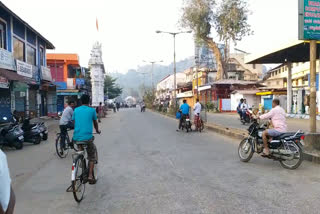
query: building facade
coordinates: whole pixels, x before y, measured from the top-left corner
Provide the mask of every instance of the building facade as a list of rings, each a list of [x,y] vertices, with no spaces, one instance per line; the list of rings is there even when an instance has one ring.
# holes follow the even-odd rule
[[[46,65],[46,49],[54,49],[54,45],[50,42],[1,2],[0,3],[0,99],[0,119],[5,116],[9,118],[12,111],[16,110],[20,116],[29,117],[43,116],[46,115],[47,104],[46,93],[47,88],[54,87],[51,82],[51,76]]]
[[[64,54],[59,53],[55,54],[47,54],[47,63],[51,73],[52,78],[57,88],[56,92],[50,96],[49,103],[50,101],[50,116],[53,116],[57,114],[57,112],[62,112],[66,106],[69,100],[75,101],[77,105],[81,105],[80,104],[79,100],[82,94],[89,93],[86,87],[85,81],[85,77],[87,70],[80,66],[79,57],[77,54]]]

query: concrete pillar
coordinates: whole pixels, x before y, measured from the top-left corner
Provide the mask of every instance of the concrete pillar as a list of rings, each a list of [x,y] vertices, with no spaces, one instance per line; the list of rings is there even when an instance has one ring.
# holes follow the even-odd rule
[[[37,90],[37,101],[36,99],[37,105],[36,104],[37,108],[37,117],[40,117],[40,112],[41,98],[40,92],[41,91]]]
[[[292,111],[292,64],[293,63],[289,62],[287,64],[288,69],[287,86],[287,114],[291,114],[292,113],[291,109]]]
[[[26,101],[25,106],[26,106],[25,113],[25,117],[30,117],[29,110],[29,86],[26,91],[26,97],[25,95],[26,100],[25,98]]]
[[[298,90],[297,103],[297,114],[302,114],[303,97],[302,89],[300,89]]]
[[[315,40],[311,40],[310,43],[310,131],[311,133],[315,133],[316,131],[316,57],[317,45]]]

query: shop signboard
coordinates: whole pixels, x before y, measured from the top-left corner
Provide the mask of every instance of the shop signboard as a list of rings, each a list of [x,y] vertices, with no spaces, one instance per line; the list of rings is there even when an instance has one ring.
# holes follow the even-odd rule
[[[8,79],[7,79],[4,77],[0,76],[0,88],[9,88],[9,83]]]
[[[8,51],[1,48],[0,49],[0,68],[11,70],[16,70],[14,62],[14,59],[12,53]]]
[[[48,81],[52,82],[50,81],[52,81],[51,70],[49,68],[42,66],[41,67],[42,79]]]
[[[16,60],[17,68],[17,72],[19,75],[31,78],[33,77],[33,72],[32,65],[29,64],[18,60]]]
[[[299,39],[302,40],[320,40],[320,0],[299,0]]]

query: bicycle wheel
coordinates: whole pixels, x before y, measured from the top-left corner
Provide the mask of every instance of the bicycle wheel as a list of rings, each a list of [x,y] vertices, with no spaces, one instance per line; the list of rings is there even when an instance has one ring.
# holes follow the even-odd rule
[[[99,173],[98,164],[98,153],[96,148],[96,155],[95,153],[96,157],[96,160],[94,165],[93,174],[94,177],[97,182],[98,180]]]
[[[74,199],[78,202],[81,202],[84,196],[85,190],[85,184],[84,179],[86,171],[86,162],[83,156],[80,157],[76,159],[74,167],[72,174],[72,186]]]
[[[57,136],[56,143],[56,151],[57,155],[61,158],[65,158],[68,155],[69,151],[69,146],[65,147],[67,148],[62,148],[61,145],[60,140],[61,136],[60,132]]]
[[[204,124],[201,118],[200,120],[200,124],[199,131],[201,132],[204,128]]]

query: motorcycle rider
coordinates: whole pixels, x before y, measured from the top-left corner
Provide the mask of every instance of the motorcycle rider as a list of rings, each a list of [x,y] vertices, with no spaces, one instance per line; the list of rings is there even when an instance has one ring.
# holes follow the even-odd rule
[[[249,107],[246,101],[246,99],[243,99],[243,103],[241,104],[241,108],[242,120],[245,120],[246,118],[246,112]]]
[[[241,121],[242,119],[242,112],[241,107],[244,100],[242,97],[240,100],[240,102],[237,107],[237,113],[239,114],[240,118]]]
[[[264,146],[264,150],[262,156],[268,156],[270,155],[270,151],[268,145],[268,138],[271,137],[276,137],[287,131],[286,116],[285,110],[281,107],[280,108],[280,103],[279,99],[274,99],[272,103],[272,107],[271,111],[258,117],[258,119],[271,119],[271,121],[273,125],[273,129],[268,129],[264,131],[262,135]]]
[[[182,123],[185,118],[189,115],[189,111],[190,109],[189,105],[188,105],[186,100],[183,100],[183,104],[181,105],[179,110],[181,111],[181,116],[179,122],[179,129],[176,130],[179,131],[182,127]]]
[[[145,103],[143,99],[140,105],[141,107],[141,112],[144,111],[145,111]]]
[[[72,129],[74,126],[73,121],[72,123],[73,109],[75,106],[75,101],[71,100],[68,103],[68,105],[64,110],[62,114],[61,118],[59,122],[61,134],[60,145],[61,148],[66,148],[65,143],[66,136],[67,132],[67,129],[70,128]],[[63,152],[62,150],[61,152]]]

